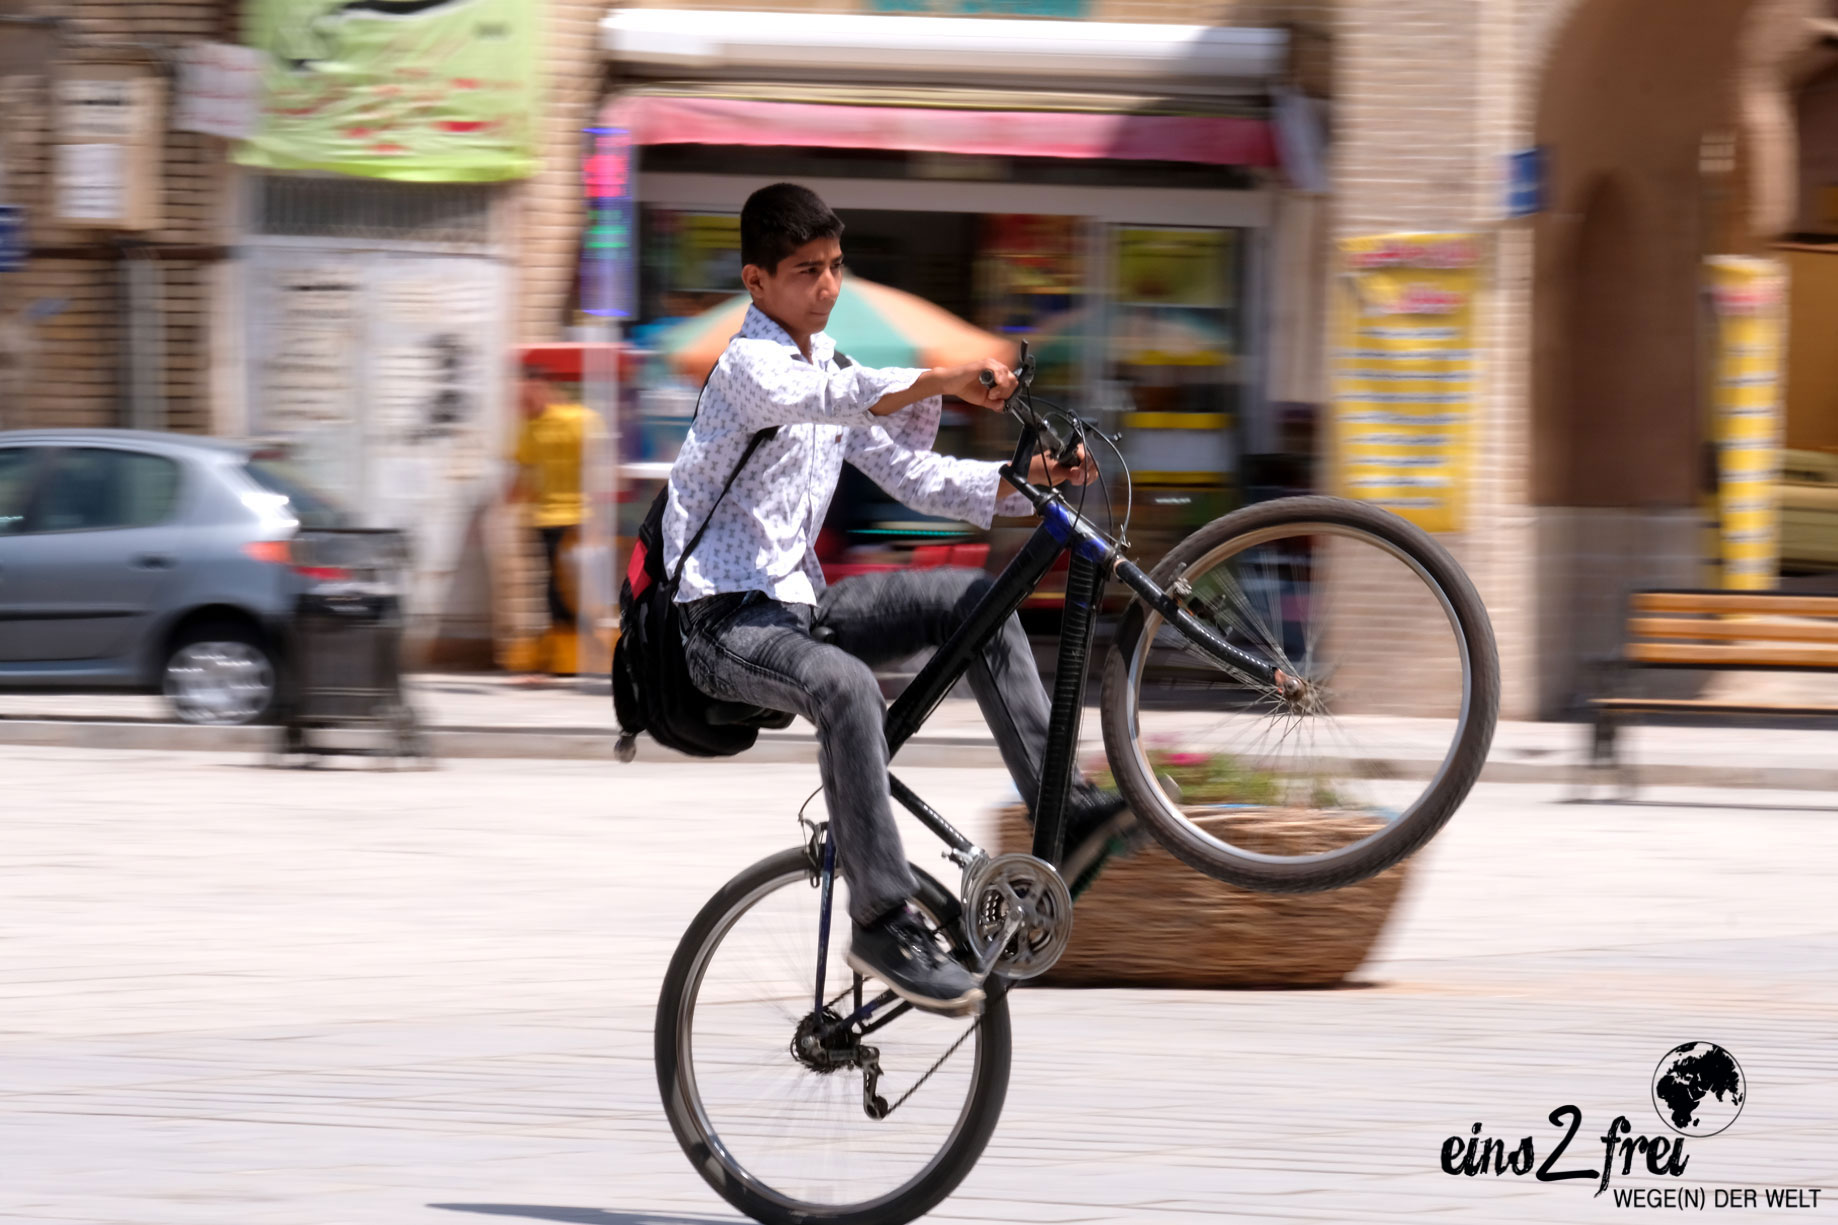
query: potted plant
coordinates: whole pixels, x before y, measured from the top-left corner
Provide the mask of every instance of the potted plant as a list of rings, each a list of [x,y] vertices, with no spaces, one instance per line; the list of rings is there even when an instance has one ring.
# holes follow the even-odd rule
[[[1249,891],[1201,875],[1153,843],[1131,856],[1110,861],[1076,903],[1071,945],[1042,983],[1066,986],[1157,986],[1183,988],[1331,986],[1342,982],[1364,961],[1400,897],[1409,861],[1367,880],[1322,894],[1272,894]],[[1150,754],[1157,773],[1196,823],[1228,834],[1233,845],[1268,853],[1295,854],[1329,849],[1370,833],[1379,818],[1336,810],[1333,792],[1323,783],[1305,810],[1277,807],[1278,783],[1226,755],[1161,751]],[[1031,850],[1032,835],[1024,809],[1014,805],[999,814],[998,853]],[[1088,770],[1103,785],[1112,785],[1107,768]]]

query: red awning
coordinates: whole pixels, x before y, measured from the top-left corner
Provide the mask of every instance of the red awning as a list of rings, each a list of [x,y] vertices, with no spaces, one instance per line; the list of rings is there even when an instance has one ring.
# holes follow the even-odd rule
[[[721,98],[633,95],[609,103],[602,122],[628,130],[635,145],[687,144],[877,149],[971,155],[1168,161],[1210,165],[1273,167],[1279,163],[1271,126],[1262,119],[1228,116],[1149,115],[1059,111],[1011,111],[821,104]]]

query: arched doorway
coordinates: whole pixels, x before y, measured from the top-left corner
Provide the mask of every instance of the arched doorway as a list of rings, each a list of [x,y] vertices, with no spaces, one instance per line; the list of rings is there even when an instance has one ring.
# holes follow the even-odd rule
[[[1562,713],[1598,687],[1590,662],[1613,653],[1619,641],[1628,590],[1643,585],[1696,585],[1703,580],[1704,335],[1700,299],[1704,255],[1756,251],[1757,177],[1793,172],[1765,156],[1755,126],[1757,93],[1778,87],[1756,71],[1786,30],[1802,41],[1806,4],[1795,0],[1695,0],[1685,21],[1674,0],[1584,0],[1572,9],[1544,64],[1535,105],[1535,139],[1548,158],[1547,210],[1535,223],[1531,491],[1537,522],[1538,706],[1546,715]]]

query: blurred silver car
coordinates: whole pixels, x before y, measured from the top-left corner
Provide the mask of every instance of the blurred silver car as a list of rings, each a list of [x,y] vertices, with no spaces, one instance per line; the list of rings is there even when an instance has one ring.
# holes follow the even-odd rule
[[[343,526],[346,515],[297,479],[282,461],[246,447],[191,436],[116,430],[0,431],[0,689],[49,691],[118,690],[164,693],[178,718],[195,723],[247,723],[265,719],[275,705],[287,620],[303,580],[291,564],[289,541],[302,529]]]

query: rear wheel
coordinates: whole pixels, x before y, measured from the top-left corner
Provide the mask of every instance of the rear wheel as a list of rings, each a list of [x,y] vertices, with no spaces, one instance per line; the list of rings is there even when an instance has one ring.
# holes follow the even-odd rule
[[[1302,893],[1354,883],[1399,862],[1436,833],[1466,797],[1484,762],[1497,716],[1500,673],[1490,623],[1478,594],[1453,558],[1424,531],[1372,505],[1310,496],[1256,504],[1211,522],[1168,554],[1153,572],[1154,580],[1227,641],[1276,667],[1279,685],[1233,671],[1140,601],[1126,613],[1105,668],[1101,718],[1109,762],[1132,809],[1169,852],[1208,875],[1249,889]]]
[[[277,697],[277,671],[271,650],[255,627],[231,620],[215,620],[184,628],[176,639],[162,667],[161,689],[179,720],[195,724],[244,724],[267,721],[273,712]]]
[[[832,1024],[876,997],[879,985],[854,976],[843,959],[850,941],[843,879],[837,879],[821,1013],[815,998],[820,899],[808,851],[797,848],[761,861],[729,883],[704,907],[684,936],[668,970],[657,1013],[654,1062],[670,1125],[695,1169],[737,1210],[772,1225],[901,1225],[930,1211],[968,1175],[994,1131],[1007,1090],[1011,1047],[1006,992],[992,976],[981,1018],[949,1018],[888,1005],[860,1025],[837,1031]],[[960,905],[942,886],[914,868],[922,884],[916,903],[955,945],[961,944]]]

